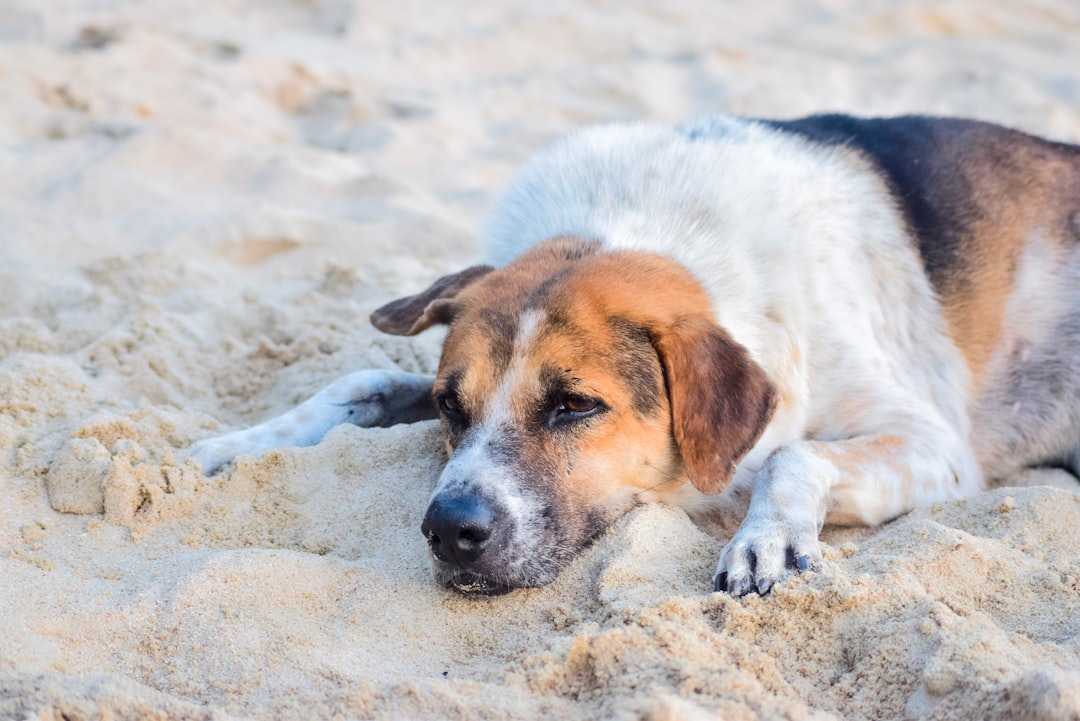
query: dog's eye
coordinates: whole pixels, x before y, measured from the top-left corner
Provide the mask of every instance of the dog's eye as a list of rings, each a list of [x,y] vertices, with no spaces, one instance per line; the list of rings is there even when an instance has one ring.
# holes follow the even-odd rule
[[[579,414],[587,413],[597,408],[599,402],[596,399],[583,396],[575,396],[567,396],[560,406],[558,411]]]
[[[463,413],[460,403],[455,396],[448,394],[440,394],[436,400],[438,406],[441,412],[448,416],[461,416]]]
[[[591,417],[603,411],[605,407],[599,399],[574,394],[563,397],[551,416],[549,421],[552,427],[560,426]]]

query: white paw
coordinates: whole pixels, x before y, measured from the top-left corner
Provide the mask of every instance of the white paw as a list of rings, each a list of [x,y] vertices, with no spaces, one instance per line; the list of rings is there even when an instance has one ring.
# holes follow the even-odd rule
[[[191,448],[190,457],[199,464],[204,475],[209,476],[214,475],[239,455],[255,455],[263,453],[274,446],[262,434],[252,433],[253,428],[200,441]]]
[[[748,517],[735,535],[722,551],[716,574],[713,579],[714,591],[725,591],[734,596],[740,597],[755,591],[762,595],[767,594],[775,583],[792,574],[819,569],[822,557],[818,537],[818,530],[813,523],[800,523],[790,520],[753,519]]]

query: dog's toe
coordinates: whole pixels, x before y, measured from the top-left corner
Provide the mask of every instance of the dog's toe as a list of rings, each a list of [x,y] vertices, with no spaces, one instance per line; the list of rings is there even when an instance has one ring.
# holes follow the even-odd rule
[[[801,554],[796,555],[794,553],[795,565],[791,568],[801,573],[807,571],[818,571],[820,568],[820,561],[813,560],[809,555]]]
[[[760,576],[756,578],[756,589],[759,595],[764,596],[768,594],[775,583],[775,579],[765,576]]]
[[[727,592],[727,571],[721,571],[713,576],[713,592]]]
[[[730,580],[727,591],[731,595],[737,597],[742,597],[754,590],[754,582],[752,577],[748,575],[741,575]]]

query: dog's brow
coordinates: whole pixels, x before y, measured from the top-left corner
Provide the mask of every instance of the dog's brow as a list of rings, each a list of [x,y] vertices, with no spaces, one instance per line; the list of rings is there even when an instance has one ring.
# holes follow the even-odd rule
[[[486,307],[479,312],[479,319],[486,327],[485,339],[489,343],[488,354],[493,372],[497,374],[504,372],[511,362],[512,358],[514,340],[518,325],[517,315],[512,311],[500,308]]]
[[[456,370],[447,374],[441,386],[437,384],[435,387],[435,392],[445,393],[457,396],[459,394],[464,374],[463,370]]]
[[[585,337],[587,334],[575,320],[572,312],[568,311],[566,307],[554,304],[546,308],[545,321],[542,331],[542,338],[557,334],[572,338]]]
[[[546,402],[554,400],[575,390],[573,380],[569,375],[569,371],[550,363],[546,363],[541,366],[539,374],[539,383],[542,395]]]

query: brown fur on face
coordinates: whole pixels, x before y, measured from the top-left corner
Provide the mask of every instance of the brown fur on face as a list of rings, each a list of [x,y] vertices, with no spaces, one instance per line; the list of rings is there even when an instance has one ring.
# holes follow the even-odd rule
[[[596,243],[574,239],[560,239],[543,243],[504,269],[477,274],[465,288],[453,287],[453,322],[444,346],[434,394],[444,408],[450,450],[469,442],[474,429],[484,426],[486,439],[497,435],[531,485],[555,511],[559,544],[579,546],[634,503],[638,492],[650,489],[661,499],[665,488],[674,491],[688,478],[701,492],[716,493],[728,485],[737,463],[760,437],[776,405],[775,389],[745,349],[716,324],[704,289],[683,266],[661,256],[627,251],[601,253]],[[560,416],[561,405],[578,398],[597,399],[600,409],[586,417]],[[423,305],[450,301],[437,294]],[[413,328],[406,317],[396,326]],[[404,303],[418,311],[421,303]]]

